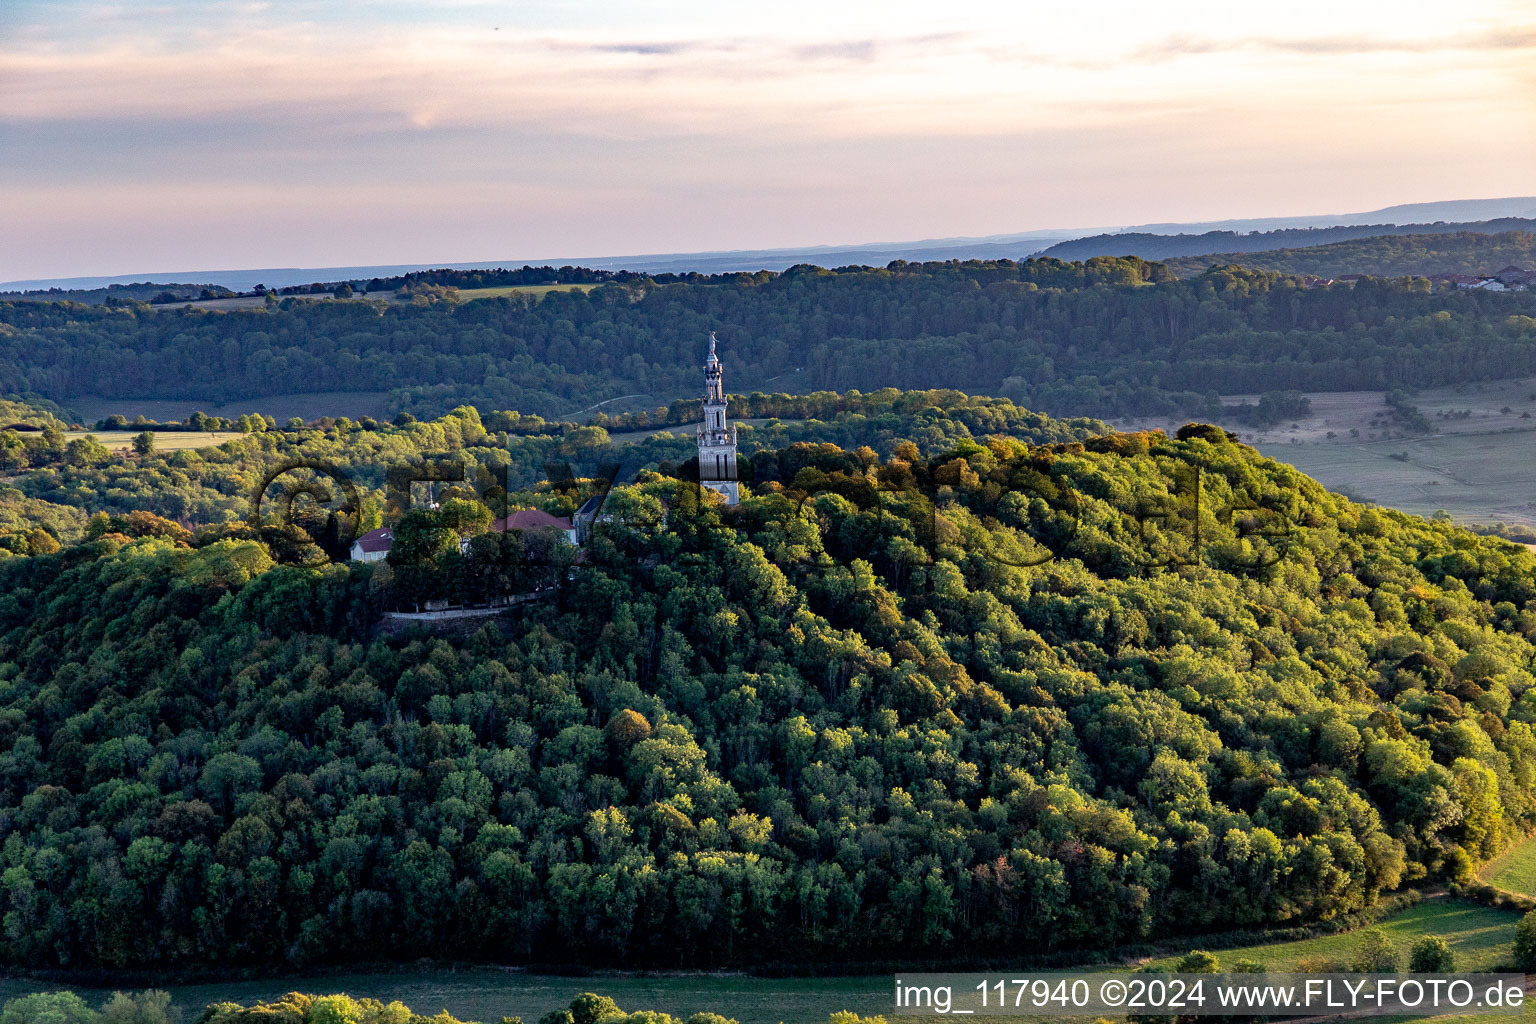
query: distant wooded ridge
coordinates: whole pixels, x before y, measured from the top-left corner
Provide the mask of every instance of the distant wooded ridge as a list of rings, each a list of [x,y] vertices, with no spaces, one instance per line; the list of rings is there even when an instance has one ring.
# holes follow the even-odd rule
[[[0,392],[34,392],[59,402],[78,397],[244,402],[281,392],[389,391],[389,414],[435,415],[462,403],[564,416],[619,396],[655,396],[657,406],[697,392],[702,339],[719,330],[731,391],[946,388],[1001,396],[1057,415],[1201,417],[1220,414],[1216,395],[1434,387],[1536,374],[1536,291],[1499,293],[1432,286],[1422,278],[1368,279],[1352,286],[1315,287],[1305,278],[1227,267],[1179,281],[1161,263],[1097,257],[1082,264],[1051,260],[915,264],[830,271],[806,266],[781,274],[725,275],[660,283],[652,279],[463,302],[449,288],[430,283],[409,304],[281,299],[257,308],[224,312],[140,304],[116,309],[64,303],[0,302]]]
[[[1101,256],[1130,256],[1167,263],[1174,274],[1184,278],[1227,263],[1286,273],[1322,275],[1425,276],[1448,273],[1492,273],[1511,263],[1536,261],[1535,218],[1503,218],[1472,223],[1397,225],[1384,224],[1277,230],[1244,234],[1226,230],[1172,236],[1149,233],[1106,234],[1059,243],[1030,258],[1074,262]],[[378,295],[424,285],[465,289],[604,283],[672,283],[761,279],[774,272],[646,272],[590,266],[526,264],[522,266],[448,266],[374,275],[357,274],[302,283],[271,284],[259,282],[239,294],[222,285],[140,282],[69,289],[59,287],[21,292],[0,292],[0,300],[67,301],[112,305],[136,302],[175,303],[233,297],[238,294],[283,296],[328,293],[343,287],[350,294]],[[1000,242],[972,249],[943,248],[931,262],[1028,262],[1000,256],[1010,247]],[[801,263],[803,267],[837,266],[841,269],[870,267],[856,258],[891,254],[860,250],[856,252],[822,252],[822,257],[850,257],[854,262]],[[892,258],[885,267],[912,266],[914,261]],[[356,270],[397,270],[401,268],[341,268]]]
[[[1462,233],[1492,234],[1536,229],[1536,219],[1509,217],[1468,223],[1378,224],[1289,229],[1247,233],[1225,230],[1211,231],[1199,234],[1110,233],[1062,242],[1045,249],[1037,255],[1072,261],[1101,256],[1136,256],[1150,261],[1215,254],[1236,254],[1316,247],[1360,238],[1411,235],[1444,235]]]
[[[1536,218],[1536,197],[1509,197],[1402,204],[1359,213],[1251,218],[1179,223],[1155,223],[1115,227],[1085,227],[875,243],[632,255],[499,260],[430,264],[426,263],[312,268],[276,267],[229,270],[187,270],[119,275],[0,281],[0,298],[29,293],[93,291],[115,285],[161,285],[172,280],[249,291],[258,284],[277,289],[316,282],[392,277],[429,269],[482,270],[521,265],[570,265],[647,274],[783,271],[797,264],[881,266],[898,259],[914,262],[1021,259],[1040,253],[1046,245],[1087,236],[1125,238],[1144,233],[1156,236],[1197,235],[1208,232],[1271,232],[1282,229],[1331,228],[1354,225],[1439,225],[1438,230],[1456,230],[1500,218]],[[1262,249],[1288,243],[1278,238]],[[1127,252],[1117,248],[1104,254],[1123,255]],[[1202,252],[1233,251],[1220,246]],[[1113,229],[1121,234],[1099,234]]]
[[[1333,278],[1354,275],[1389,277],[1445,275],[1493,275],[1512,265],[1536,270],[1536,235],[1527,229],[1490,234],[1468,231],[1450,233],[1376,236],[1301,248],[1284,248],[1258,252],[1231,252],[1167,259],[1164,264],[1179,277],[1194,277],[1214,266],[1236,263],[1251,269]]]

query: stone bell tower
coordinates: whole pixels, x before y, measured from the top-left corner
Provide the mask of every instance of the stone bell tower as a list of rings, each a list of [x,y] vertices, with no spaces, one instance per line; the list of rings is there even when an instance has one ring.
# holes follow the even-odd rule
[[[716,354],[716,334],[711,331],[709,355],[704,366],[706,389],[703,405],[703,422],[698,432],[699,485],[721,494],[728,505],[737,505],[740,499],[737,471],[737,439],[735,427],[727,423],[727,401],[723,387],[722,366]]]

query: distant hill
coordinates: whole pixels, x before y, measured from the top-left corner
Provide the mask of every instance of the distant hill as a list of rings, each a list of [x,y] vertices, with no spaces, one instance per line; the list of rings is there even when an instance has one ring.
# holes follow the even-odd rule
[[[470,262],[430,262],[384,265],[137,272],[125,275],[0,281],[0,299],[56,288],[74,293],[148,282],[144,287],[169,287],[165,282],[196,282],[196,286],[215,285],[245,292],[260,284],[272,289],[332,281],[395,277],[422,270],[480,270],[530,265],[573,266],[612,271],[627,270],[646,274],[781,271],[798,264],[883,266],[897,259],[912,262],[1023,259],[1055,244],[1088,236],[1118,240],[1106,249],[1068,256],[1052,251],[1048,254],[1070,260],[1095,255],[1122,255],[1130,252],[1148,259],[1233,251],[1257,251],[1338,241],[1360,234],[1303,239],[1274,237],[1250,247],[1217,240],[1200,247],[1164,250],[1154,253],[1125,248],[1127,239],[1145,236],[1198,235],[1215,232],[1234,237],[1241,233],[1373,225],[1367,234],[1383,234],[1382,226],[1413,225],[1441,232],[1468,229],[1496,231],[1522,227],[1514,222],[1501,227],[1475,228],[1477,222],[1536,218],[1536,197],[1511,197],[1397,205],[1369,212],[1110,226],[1083,226],[986,235],[886,242],[615,256],[504,259]],[[77,296],[29,296],[72,299]],[[128,296],[147,300],[152,295]]]
[[[1125,226],[1122,231],[1161,234],[1196,233],[1207,231],[1227,231],[1246,232],[1315,227],[1332,227],[1368,224],[1421,224],[1438,222],[1461,223],[1510,218],[1536,218],[1536,196],[1488,199],[1456,200],[1395,205],[1371,211],[1343,214],[1237,219],[1187,223],[1157,223]]]
[[[1230,252],[1165,260],[1167,267],[1180,277],[1193,277],[1213,266],[1235,263],[1249,268],[1296,274],[1313,274],[1323,277],[1362,274],[1393,277],[1404,276],[1427,276],[1444,273],[1491,274],[1511,265],[1536,269],[1536,235],[1529,231],[1511,231],[1489,234],[1467,231],[1432,235],[1375,236],[1304,248],[1286,248],[1260,252]]]
[[[629,271],[647,274],[692,273],[712,274],[785,270],[800,263],[822,266],[883,266],[895,260],[938,262],[956,259],[1022,259],[1055,242],[1081,234],[1079,229],[883,243],[597,257],[301,268],[272,268],[212,271],[178,271],[157,275],[143,274],[0,282],[0,300],[19,297],[100,302],[101,298],[78,298],[83,294],[96,294],[109,287],[147,288],[215,286],[246,292],[260,285],[275,289],[333,281],[397,277],[426,270],[488,270],[526,266],[578,267],[596,270]],[[159,280],[196,281],[199,286],[138,284],[148,275]],[[124,296],[148,300],[151,294]]]
[[[1262,232],[1210,231],[1199,234],[1167,235],[1143,232],[1102,234],[1059,243],[1042,251],[1039,255],[1069,261],[1079,261],[1098,256],[1137,256],[1143,259],[1164,261],[1183,257],[1264,252],[1282,249],[1304,249],[1360,238],[1399,235],[1443,235],[1458,232],[1488,234],[1515,231],[1529,231],[1536,227],[1536,218],[1501,218],[1467,223],[1373,224],[1312,228],[1286,228]]]
[[[0,567],[1,873],[7,906],[0,955],[5,970],[188,973],[237,965],[273,973],[417,959],[636,968],[829,967],[1095,950],[1126,943],[1187,943],[1190,931],[1304,926],[1398,905],[1398,887],[1451,883],[1536,826],[1536,759],[1531,736],[1536,556],[1505,541],[1346,500],[1213,427],[1080,438],[1066,423],[1038,420],[1060,443],[943,435],[967,414],[987,435],[1020,410],[962,396],[892,392],[879,398],[895,436],[887,457],[805,424],[805,442],[752,452],[748,498],[736,509],[699,501],[678,467],[647,456],[667,439],[635,454],[636,483],[615,486],[583,555],[489,533],[489,508],[463,551],[436,511],[408,512],[387,562],[325,564],[322,527],[232,522],[187,500],[202,489],[243,513],[253,471],[291,457],[348,467],[365,507],[381,508],[386,467],[412,457],[477,470],[607,454],[600,431],[509,437],[518,420],[464,409],[435,422],[264,431],[197,454],[50,457],[18,482],[87,505],[86,541],[68,547],[24,518]],[[519,604],[434,635],[374,630],[386,608],[515,596]],[[258,1011],[205,1014],[208,1024],[410,1020],[402,1009],[300,1014],[302,995]],[[567,512],[590,493],[540,477],[512,500]],[[591,1012],[543,1021],[676,1024],[672,1017]],[[93,1019],[11,1006],[6,1023]],[[1213,500],[1204,518],[1185,496],[1187,468]]]
[[[231,296],[235,293],[228,288],[216,285],[173,283],[157,283],[144,281],[124,284],[115,283],[102,286],[68,288],[58,286],[24,291],[0,292],[0,300],[22,298],[45,301],[71,301],[103,305],[111,300],[142,301],[164,301],[167,295],[174,295],[177,300],[184,301]]]

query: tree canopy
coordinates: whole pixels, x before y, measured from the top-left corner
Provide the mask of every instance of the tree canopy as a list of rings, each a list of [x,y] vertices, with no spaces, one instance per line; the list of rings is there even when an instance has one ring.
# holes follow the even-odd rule
[[[1212,427],[1032,443],[1000,436],[851,450],[818,442],[755,451],[747,500],[724,509],[665,472],[647,472],[609,494],[613,515],[553,592],[461,636],[375,631],[385,565],[311,565],[256,530],[174,531],[146,518],[101,521],[60,551],[0,561],[0,849],[1,959],[29,967],[153,968],[433,956],[667,966],[930,957],[1000,950],[1043,954],[1214,929],[1320,921],[1370,907],[1404,884],[1461,879],[1536,821],[1534,556],[1520,546],[1342,499]],[[473,448],[474,423],[461,416],[403,427]],[[397,435],[360,431],[371,446]]]

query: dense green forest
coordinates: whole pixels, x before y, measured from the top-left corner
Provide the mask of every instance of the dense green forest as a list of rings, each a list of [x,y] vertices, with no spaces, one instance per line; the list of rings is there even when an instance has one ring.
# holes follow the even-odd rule
[[[1512,265],[1536,270],[1536,235],[1528,231],[1513,231],[1491,234],[1470,232],[1398,236],[1379,236],[1307,248],[1292,248],[1167,259],[1166,266],[1180,277],[1194,277],[1217,265],[1236,264],[1259,270],[1334,278],[1357,273],[1384,277],[1429,276],[1450,273],[1476,275],[1496,273]]]
[[[1536,372],[1536,293],[1498,294],[1432,289],[1422,280],[1367,280],[1350,287],[1308,288],[1300,278],[1228,267],[1179,281],[1162,264],[1104,258],[1077,265],[1053,261],[935,264],[733,275],[670,283],[607,283],[590,291],[463,302],[421,300],[412,304],[276,300],[266,309],[218,312],[138,305],[112,309],[64,303],[0,303],[0,390],[31,391],[59,400],[74,396],[244,401],[282,392],[389,390],[394,410],[434,416],[462,403],[565,417],[600,400],[628,395],[696,395],[703,339],[718,329],[730,387],[738,391],[939,387],[1002,395],[1059,414],[1213,416],[1215,394],[1432,386]]]
[[[685,463],[696,451],[692,427],[700,418],[700,401],[680,402],[655,413],[598,419],[616,428],[612,436],[601,426],[548,422],[534,415],[462,407],[432,422],[402,414],[396,423],[331,418],[279,427],[259,417],[241,417],[244,436],[197,450],[114,452],[88,436],[66,441],[58,416],[35,404],[0,400],[0,419],[37,426],[39,430],[0,430],[0,558],[44,552],[81,539],[88,515],[150,512],[194,528],[240,521],[249,515],[251,494],[273,465],[297,459],[324,463],[346,475],[362,491],[371,510],[383,509],[386,474],[393,467],[430,460],[458,464],[467,483],[512,488],[516,500],[567,516],[575,507],[576,495],[554,491],[544,482],[551,463],[567,465],[573,477],[593,477],[607,464],[632,474],[638,467]],[[767,421],[738,428],[743,472],[750,483],[753,453],[809,440],[890,452],[897,441],[915,442],[924,453],[995,433],[1038,443],[1084,438],[1107,429],[1097,420],[1058,420],[1020,408],[1005,399],[966,396],[956,391],[900,392],[888,389],[866,394],[752,395],[732,401]],[[650,425],[676,427],[658,434],[634,429]]]
[[[800,442],[751,454],[751,497],[732,510],[707,503],[660,467],[609,493],[612,517],[554,592],[466,635],[379,635],[373,627],[395,565],[327,565],[269,534],[236,526],[188,529],[143,511],[98,515],[79,542],[0,561],[0,960],[35,967],[154,968],[415,957],[695,966],[1074,950],[1189,932],[1319,921],[1371,906],[1399,886],[1469,878],[1475,865],[1536,824],[1535,558],[1514,544],[1346,501],[1212,428],[1079,439],[1063,424],[1042,445],[1005,437],[873,449]],[[462,410],[438,422],[368,430],[342,423],[293,435],[301,447],[469,453],[493,418]],[[215,458],[254,474],[284,431],[263,431],[225,446]],[[192,479],[181,452],[147,460],[175,486]],[[447,579],[476,571],[456,545],[433,556]],[[537,501],[579,500],[535,483]]]
[[[1248,232],[1217,230],[1196,234],[1163,234],[1140,232],[1109,233],[1060,242],[1037,254],[1043,257],[1079,261],[1099,256],[1120,256],[1135,255],[1144,259],[1170,261],[1226,253],[1244,257],[1225,261],[1249,265],[1247,254],[1324,247],[1352,240],[1396,236],[1476,234],[1527,232],[1536,227],[1536,219],[1510,217],[1478,222],[1393,225],[1385,224],[1280,229]]]

